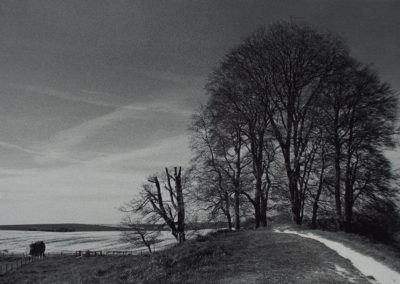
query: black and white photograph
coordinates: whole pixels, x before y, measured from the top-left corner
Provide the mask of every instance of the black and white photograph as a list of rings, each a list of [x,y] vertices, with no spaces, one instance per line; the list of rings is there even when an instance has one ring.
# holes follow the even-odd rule
[[[400,0],[58,0],[0,0],[0,284],[188,283],[221,284],[400,284]]]

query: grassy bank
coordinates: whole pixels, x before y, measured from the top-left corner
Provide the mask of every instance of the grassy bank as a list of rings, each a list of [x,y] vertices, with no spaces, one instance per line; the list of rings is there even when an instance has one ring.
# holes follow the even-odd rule
[[[351,276],[353,283],[368,283],[367,279],[354,268],[349,261],[344,259],[318,242],[301,238],[296,236],[277,234],[267,230],[250,230],[237,232],[218,233],[187,242],[186,244],[150,255],[117,257],[101,257],[83,258],[65,257],[51,258],[22,268],[18,271],[0,278],[0,283],[348,283]]]

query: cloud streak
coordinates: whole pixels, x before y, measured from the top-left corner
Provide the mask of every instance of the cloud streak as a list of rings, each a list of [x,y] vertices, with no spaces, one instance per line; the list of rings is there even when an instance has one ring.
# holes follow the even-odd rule
[[[87,142],[92,137],[108,128],[112,127],[118,123],[142,114],[158,116],[160,114],[167,115],[181,115],[183,119],[188,119],[193,111],[180,108],[173,102],[164,103],[159,101],[126,105],[119,105],[92,99],[67,92],[24,84],[4,83],[9,87],[29,93],[38,94],[59,98],[65,100],[93,105],[95,107],[109,107],[114,110],[108,113],[83,122],[70,128],[59,131],[48,140],[28,148],[21,147],[17,145],[0,142],[0,146],[34,155],[34,160],[40,164],[45,164],[54,161],[81,162],[82,160],[75,148]],[[80,92],[98,97],[110,97],[111,95],[107,93],[101,93],[85,90]]]
[[[45,152],[38,151],[30,148],[24,147],[14,144],[1,141],[0,142],[0,147],[1,147],[22,152],[33,155],[36,159],[39,157],[40,157],[48,159],[49,157],[49,153]],[[77,162],[80,160],[64,157],[54,157],[54,159],[61,160],[65,162]]]
[[[134,114],[135,111],[143,111],[147,108],[139,107],[132,107],[128,108],[120,108],[110,113],[93,119],[68,129],[59,132],[43,145],[39,146],[40,150],[46,153],[47,158],[54,159],[64,158],[68,156],[73,148],[83,143],[98,132],[103,129],[130,117]],[[48,159],[38,159],[37,162],[46,162]]]
[[[142,106],[144,105],[130,105],[128,106],[121,107],[108,114],[101,116],[95,118],[73,127],[59,132],[44,144],[37,148],[40,149],[40,153],[46,153],[47,158],[54,159],[67,158],[71,150],[75,147],[87,141],[91,137],[92,137],[102,130],[126,119],[131,118],[143,112],[154,112],[175,113],[173,108],[168,106],[156,105]],[[176,112],[175,112],[186,117],[191,115],[192,111],[181,110]],[[43,162],[47,161],[41,155],[37,162]]]

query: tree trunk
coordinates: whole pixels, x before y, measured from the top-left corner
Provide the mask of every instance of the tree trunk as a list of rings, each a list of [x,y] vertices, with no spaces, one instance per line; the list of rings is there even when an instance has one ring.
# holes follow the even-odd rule
[[[256,228],[260,227],[261,226],[266,226],[266,218],[263,216],[266,214],[265,201],[263,196],[262,181],[262,174],[263,176],[262,167],[262,161],[257,161],[255,168],[256,188],[255,187],[256,195],[255,193],[256,199],[256,207],[257,205],[256,214],[259,216],[256,216]]]
[[[354,175],[352,173],[352,158],[354,153],[352,149],[353,145],[354,138],[353,134],[354,126],[354,121],[355,111],[353,107],[353,109],[349,125],[349,137],[347,143],[347,159],[346,164],[345,197],[345,217],[344,232],[350,232],[352,223],[353,203],[353,184],[352,180]]]
[[[234,190],[234,199],[235,205],[234,203],[235,219],[235,230],[239,230],[241,225],[240,222],[240,197],[241,189],[240,185],[241,173],[241,140],[241,130],[239,129],[236,134],[237,134],[237,143],[235,147],[236,161],[235,163],[236,173],[234,177],[233,183],[235,187]]]
[[[233,229],[232,228],[232,220],[230,212],[230,200],[229,195],[227,191],[224,192],[225,206],[225,213],[227,220],[227,222],[229,230]]]
[[[261,192],[257,190],[257,184],[256,186],[256,191],[254,201],[254,207],[255,213],[254,211],[255,219],[255,228],[259,228],[260,226],[261,219],[260,218],[260,206]]]
[[[343,222],[342,212],[341,197],[341,170],[340,166],[341,156],[341,147],[339,139],[339,132],[338,134],[339,128],[339,121],[338,123],[339,118],[339,114],[338,110],[335,111],[334,128],[334,136],[335,156],[334,160],[335,168],[335,181],[334,192],[335,202],[336,216],[336,220],[337,226],[339,230],[342,230]]]
[[[323,151],[321,155],[322,159],[321,170],[320,174],[319,179],[318,189],[313,203],[312,218],[312,220],[311,225],[312,229],[316,229],[317,225],[316,223],[317,221],[317,212],[319,207],[318,205],[323,186],[324,179],[325,163],[324,157],[325,153],[325,151]]]
[[[301,202],[297,186],[297,182],[294,178],[292,172],[290,175],[289,183],[289,187],[291,198],[291,209],[293,222],[297,225],[301,225],[302,224],[301,211]]]
[[[345,214],[344,227],[344,231],[347,232],[351,232],[352,230],[352,220],[353,210],[352,201],[350,200],[346,200],[350,197],[346,196],[349,194],[346,194],[345,199],[346,199],[345,204]]]
[[[176,192],[177,208],[178,206],[177,218],[178,226],[177,224],[178,238],[178,242],[182,244],[185,240],[185,210],[184,206],[183,193],[181,179],[181,167],[179,167],[179,171],[178,172],[177,167],[175,167],[174,170],[174,175]],[[167,170],[167,174],[168,176],[168,172]]]
[[[335,199],[336,219],[337,225],[340,230],[342,229],[343,219],[342,215],[341,194],[341,188],[340,184],[341,180],[340,157],[340,151],[339,147],[336,147],[335,160]]]
[[[263,202],[261,207],[262,213],[262,225],[266,228],[268,224],[267,215],[268,206],[269,194],[271,186],[271,182],[267,174],[267,184],[265,188],[266,188],[262,199]]]
[[[240,190],[239,186],[236,186],[234,196],[235,202],[234,206],[235,216],[235,230],[239,230],[240,228]]]
[[[292,206],[292,216],[293,220],[296,225],[300,225],[302,224],[301,211],[301,204],[300,200],[295,199],[294,204]]]
[[[267,225],[267,203],[266,198],[263,194],[261,198],[260,211],[260,220],[261,226],[266,227]]]
[[[343,228],[345,232],[351,232],[352,223],[353,207],[353,193],[352,178],[350,165],[351,163],[351,159],[350,155],[349,155],[346,172],[345,193],[344,200],[345,204],[344,205],[345,212],[344,220],[344,224]]]

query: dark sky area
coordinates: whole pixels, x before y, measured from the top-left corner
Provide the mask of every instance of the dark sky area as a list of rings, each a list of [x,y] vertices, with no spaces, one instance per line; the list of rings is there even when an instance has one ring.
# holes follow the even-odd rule
[[[363,62],[373,64],[383,79],[389,82],[397,93],[400,88],[400,2],[396,1],[212,1],[82,1],[37,0],[33,1],[0,1],[0,224],[65,222],[98,223],[118,223],[121,215],[116,208],[133,195],[149,174],[162,170],[164,166],[187,165],[190,159],[187,128],[191,114],[206,98],[203,87],[208,74],[227,51],[256,29],[279,20],[290,20],[307,23],[322,31],[330,31],[345,38],[354,56]]]

